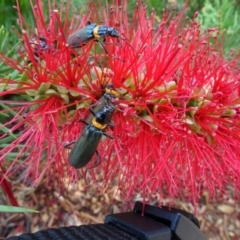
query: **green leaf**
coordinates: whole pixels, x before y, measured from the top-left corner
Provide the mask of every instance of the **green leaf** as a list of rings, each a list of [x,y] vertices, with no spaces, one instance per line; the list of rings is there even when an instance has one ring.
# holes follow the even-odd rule
[[[19,134],[12,136],[8,136],[0,140],[0,145],[2,148],[2,144],[7,144],[11,142],[17,138],[14,138],[19,136]]]
[[[30,213],[37,213],[40,212],[33,209],[20,207],[18,207],[4,205],[0,205],[0,212],[8,212],[17,213],[21,212]]]
[[[11,132],[12,131],[0,123],[0,130],[5,133],[7,133],[12,137],[16,139],[17,137]]]
[[[230,49],[239,49],[240,42],[240,38],[238,37],[240,33],[240,9],[239,5],[237,5],[235,0],[207,0],[204,2],[204,6],[200,12],[199,10],[198,21],[201,25],[202,29],[205,30],[209,28],[218,27],[220,33],[219,38],[220,42],[224,36],[224,44],[223,48],[225,53],[228,54]]]

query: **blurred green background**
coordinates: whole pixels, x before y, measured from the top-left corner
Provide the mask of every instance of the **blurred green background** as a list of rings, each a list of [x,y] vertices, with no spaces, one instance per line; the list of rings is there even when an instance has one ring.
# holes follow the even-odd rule
[[[229,52],[229,50],[233,48],[239,51],[240,41],[240,0],[189,0],[187,14],[190,19],[191,19],[196,11],[199,13],[198,21],[201,23],[203,30],[214,27],[219,27],[220,31],[220,37],[224,36],[224,50],[225,54]],[[6,30],[10,33],[11,38],[8,38],[8,41],[11,45],[17,42],[17,37],[12,31],[10,27],[17,24],[17,13],[13,6],[16,5],[16,0],[0,0],[0,26],[4,25]],[[146,0],[142,2],[144,2],[147,4],[149,12],[154,8],[157,12],[161,18],[162,9],[170,8],[174,8],[179,11],[183,6],[186,0]],[[27,19],[29,23],[33,23],[29,0],[19,0],[22,14]],[[85,0],[72,0],[72,5],[79,8],[86,7],[89,1]],[[130,15],[135,6],[136,1],[129,0],[129,13]],[[56,0],[57,3],[61,3],[61,0]],[[42,0],[42,2],[48,2],[48,0]],[[104,4],[105,0],[101,0]],[[99,0],[95,1],[99,3]]]

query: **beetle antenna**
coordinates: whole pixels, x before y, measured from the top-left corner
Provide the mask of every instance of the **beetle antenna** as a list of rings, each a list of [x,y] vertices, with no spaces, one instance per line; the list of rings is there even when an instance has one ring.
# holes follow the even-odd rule
[[[127,62],[126,61],[117,57],[113,55],[110,55],[105,46],[104,43],[103,44],[100,40],[96,40],[101,46],[104,50],[109,56],[119,60],[123,62]]]

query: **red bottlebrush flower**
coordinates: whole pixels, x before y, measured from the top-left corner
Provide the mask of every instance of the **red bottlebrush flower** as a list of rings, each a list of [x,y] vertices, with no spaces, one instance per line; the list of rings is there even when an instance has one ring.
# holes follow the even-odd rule
[[[86,126],[77,119],[87,119],[90,115],[88,109],[95,104],[99,104],[97,100],[103,95],[103,87],[107,84],[112,84],[121,95],[116,107],[113,119],[115,126],[112,131],[108,126],[105,132],[115,139],[102,138],[97,149],[102,160],[100,165],[87,171],[93,181],[98,182],[97,170],[103,169],[102,189],[117,178],[119,189],[125,198],[142,191],[146,201],[157,196],[159,200],[163,197],[175,198],[181,196],[187,196],[193,203],[198,200],[203,190],[209,190],[211,196],[216,197],[223,192],[227,184],[233,184],[239,197],[240,179],[240,166],[239,81],[239,75],[233,70],[237,67],[235,59],[226,61],[220,53],[221,46],[216,39],[217,29],[202,34],[195,18],[191,23],[183,20],[184,10],[174,18],[164,13],[162,20],[158,24],[155,13],[148,17],[145,6],[138,2],[132,18],[128,20],[126,0],[121,6],[117,4],[103,8],[89,4],[89,11],[79,18],[69,17],[70,5],[61,5],[60,9],[49,7],[49,24],[45,22],[41,1],[37,1],[33,8],[36,23],[37,35],[35,36],[26,25],[18,10],[24,43],[19,52],[21,58],[20,62],[1,56],[5,62],[21,73],[21,79],[14,80],[5,78],[0,81],[7,86],[1,95],[18,94],[30,101],[15,109],[17,113],[12,120],[4,125],[19,136],[0,151],[0,161],[6,164],[9,154],[14,151],[19,151],[17,156],[9,165],[7,175],[13,174],[17,168],[26,168],[26,178],[32,177],[34,185],[43,174],[58,172],[60,184],[66,176],[71,180],[77,179],[79,174],[84,177],[86,169],[76,170],[68,165],[69,150],[64,148],[63,142],[70,142],[78,138]],[[89,38],[89,43],[79,49],[74,50],[66,43],[69,36],[87,25],[88,21],[116,28],[121,37],[117,39],[107,36],[105,45],[108,54]],[[96,165],[97,155],[93,156],[86,168]],[[7,133],[0,138],[7,138]]]

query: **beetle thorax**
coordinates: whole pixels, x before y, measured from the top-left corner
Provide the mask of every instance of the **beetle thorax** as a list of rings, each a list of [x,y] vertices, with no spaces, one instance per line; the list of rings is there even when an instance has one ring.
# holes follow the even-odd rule
[[[101,124],[106,124],[110,122],[111,120],[112,115],[114,110],[112,106],[111,108],[110,104],[109,106],[105,106],[103,110],[101,112],[97,113],[95,117],[97,122]]]

